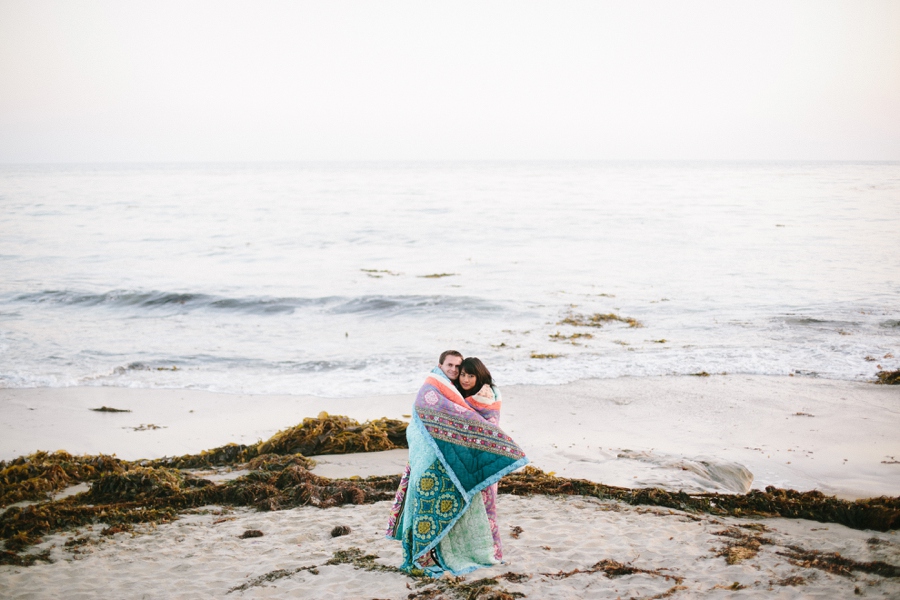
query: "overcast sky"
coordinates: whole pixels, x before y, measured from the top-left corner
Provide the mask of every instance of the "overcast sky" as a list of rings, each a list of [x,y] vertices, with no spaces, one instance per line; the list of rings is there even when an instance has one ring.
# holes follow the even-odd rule
[[[779,159],[900,160],[900,0],[645,2],[412,1],[226,2],[221,1],[131,2],[0,0],[0,162],[469,159]]]

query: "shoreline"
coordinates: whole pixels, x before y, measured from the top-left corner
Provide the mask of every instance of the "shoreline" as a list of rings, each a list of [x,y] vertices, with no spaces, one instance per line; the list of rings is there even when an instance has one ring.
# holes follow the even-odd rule
[[[504,387],[501,426],[526,449],[533,465],[556,475],[624,487],[660,487],[674,491],[739,493],[770,486],[806,491],[814,489],[845,499],[900,495],[900,438],[900,388],[855,382],[787,377],[727,375],[702,378],[687,376],[585,380],[562,385]],[[410,412],[413,394],[332,399],[306,396],[276,396],[215,393],[195,390],[80,387],[72,388],[0,388],[0,460],[7,460],[39,450],[65,450],[73,454],[113,454],[128,460],[195,453],[229,443],[251,444],[323,411],[363,421],[383,417],[401,419]],[[364,468],[352,455],[323,457],[317,474],[333,477],[395,474],[406,458],[399,450],[388,457],[370,456]],[[101,413],[88,410],[105,406],[132,412]]]

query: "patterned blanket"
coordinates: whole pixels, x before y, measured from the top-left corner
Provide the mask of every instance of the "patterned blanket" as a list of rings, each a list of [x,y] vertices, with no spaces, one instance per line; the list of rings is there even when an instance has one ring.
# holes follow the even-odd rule
[[[446,571],[459,575],[500,562],[502,557],[495,510],[496,484],[498,479],[529,462],[521,448],[498,427],[500,403],[499,392],[494,388],[495,402],[483,403],[480,396],[463,398],[439,368],[434,368],[418,393],[407,435],[409,447],[409,463],[400,484],[390,518],[387,536],[402,542],[404,554],[403,570],[438,576]]]

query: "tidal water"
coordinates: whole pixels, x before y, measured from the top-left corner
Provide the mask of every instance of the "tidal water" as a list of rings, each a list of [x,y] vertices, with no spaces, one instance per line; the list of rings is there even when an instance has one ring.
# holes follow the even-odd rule
[[[471,163],[418,163],[0,166],[0,387],[99,385],[204,389],[229,392],[310,394],[329,397],[414,391],[441,351],[451,347],[484,360],[501,385],[562,383],[580,379],[722,372],[870,380],[878,370],[900,369],[900,163],[693,163],[689,162]],[[610,312],[623,320],[598,321],[599,327],[572,325]]]

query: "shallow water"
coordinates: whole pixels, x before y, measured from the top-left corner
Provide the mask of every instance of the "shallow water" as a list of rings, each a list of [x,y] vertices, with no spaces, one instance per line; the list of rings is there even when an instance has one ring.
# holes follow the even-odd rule
[[[556,383],[585,378],[713,372],[808,375],[840,379],[871,379],[879,369],[900,369],[900,163],[351,163],[343,164],[75,166],[0,167],[0,387],[95,385],[202,388],[211,390],[336,396],[413,391],[442,350],[452,347],[484,359],[500,383]],[[568,316],[610,312],[639,320],[641,329],[613,320],[596,329],[558,323]]]

